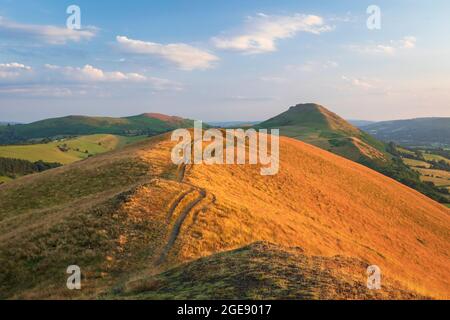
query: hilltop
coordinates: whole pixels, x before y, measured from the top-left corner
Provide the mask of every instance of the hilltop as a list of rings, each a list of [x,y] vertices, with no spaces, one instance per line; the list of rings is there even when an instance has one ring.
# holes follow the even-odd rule
[[[364,165],[399,181],[442,203],[450,202],[448,197],[435,187],[424,183],[420,179],[420,174],[405,165],[393,146],[379,140],[365,132],[357,128],[323,106],[312,103],[294,105],[287,111],[254,127],[259,129],[263,128],[267,129],[280,128],[280,134],[300,140]]]
[[[415,119],[390,121],[384,121],[360,127],[365,131],[373,135],[379,139],[388,142],[394,142],[405,146],[416,147],[431,147],[450,146],[450,118],[419,118]]]
[[[33,139],[40,139],[64,136],[75,136],[97,134],[134,135],[154,135],[170,131],[179,128],[186,128],[193,127],[193,120],[186,119],[155,113],[147,113],[140,115],[122,118],[104,117],[70,116],[59,118],[47,119],[27,124],[21,124],[0,127],[0,144],[8,144],[21,143]]]
[[[306,104],[299,104],[289,108],[289,110],[266,121],[265,121],[255,127],[260,128],[279,128],[282,135],[288,136],[317,146],[321,148],[340,155],[354,161],[360,161],[362,157],[378,163],[386,162],[388,158],[383,144],[367,134],[352,125],[339,116],[320,105],[312,103]]]
[[[218,299],[222,300],[237,299],[292,299],[296,300],[351,299],[423,299],[427,297],[405,289],[397,283],[385,278],[382,290],[369,290],[366,285],[367,277],[364,271],[369,265],[360,260],[348,258],[342,256],[326,257],[304,255],[302,248],[288,248],[266,242],[257,242],[232,251],[216,254],[187,263],[154,276],[130,282],[120,289],[121,293],[117,296],[111,295],[112,298],[131,299]],[[246,272],[235,272],[237,266]],[[193,285],[186,286],[186,282]]]
[[[261,293],[261,298],[290,298],[289,292],[300,298],[379,298],[450,297],[450,271],[448,263],[450,221],[447,208],[413,190],[363,166],[297,140],[280,137],[280,173],[274,176],[261,176],[258,165],[201,165],[175,166],[171,161],[171,151],[175,143],[170,141],[170,134],[165,134],[69,165],[18,179],[0,187],[0,266],[0,298],[110,298],[128,296],[139,298],[204,298],[203,291],[210,297],[256,297],[251,288],[264,288],[269,282],[273,291]],[[363,288],[366,266],[374,264],[381,268],[386,291],[372,294]],[[70,291],[65,288],[67,265],[79,265],[83,274],[83,291]],[[184,277],[182,273],[192,274],[197,272],[198,284]],[[259,241],[269,241],[271,245],[245,247]],[[278,269],[291,272],[276,276]]]

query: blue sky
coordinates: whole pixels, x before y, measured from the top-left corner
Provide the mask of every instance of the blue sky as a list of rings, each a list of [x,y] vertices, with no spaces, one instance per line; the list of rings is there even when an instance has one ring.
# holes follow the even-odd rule
[[[244,1],[55,1],[0,0],[0,121],[30,121],[73,114],[124,116],[148,112],[158,112],[210,121],[247,120],[262,120],[280,113],[292,105],[304,102],[317,102],[348,119],[384,120],[430,116],[450,116],[450,3],[446,1],[360,1],[266,1],[262,0]],[[66,7],[74,4],[81,8],[81,30],[68,30]],[[381,8],[381,30],[369,30],[365,24],[369,16],[365,11],[370,4]]]

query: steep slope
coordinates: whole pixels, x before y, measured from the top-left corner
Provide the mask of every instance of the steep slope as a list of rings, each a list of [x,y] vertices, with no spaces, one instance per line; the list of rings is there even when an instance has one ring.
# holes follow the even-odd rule
[[[296,140],[282,137],[280,141],[280,172],[276,176],[262,177],[258,165],[206,165],[174,166],[169,158],[174,145],[168,134],[126,147],[122,150],[98,156],[60,168],[22,178],[0,187],[0,298],[93,298],[132,294],[127,289],[154,277],[181,264],[260,241],[268,241],[282,247],[302,247],[304,256],[320,256],[324,259],[338,255],[361,261],[348,268],[355,280],[338,271],[339,265],[324,263],[335,276],[328,278],[331,283],[319,299],[334,291],[332,298],[348,298],[347,284],[358,293],[366,266],[374,264],[380,266],[387,285],[404,298],[420,295],[449,298],[450,278],[449,262],[450,242],[450,221],[448,209],[409,188],[358,164]],[[79,265],[84,276],[81,291],[66,290],[66,267],[74,264]],[[220,278],[203,278],[211,287],[211,297],[219,294]],[[245,280],[243,266],[232,264],[231,277]],[[298,275],[308,271],[301,260],[292,264]],[[267,268],[281,268],[285,263],[281,257],[279,263],[275,261]],[[187,291],[192,284],[192,280],[178,279]],[[316,292],[306,283],[302,291]],[[283,290],[277,298],[289,298]],[[153,289],[145,288],[145,294],[151,296]],[[317,282],[321,283],[325,276],[318,274]],[[166,279],[171,273],[160,276]]]
[[[11,144],[26,141],[32,139],[40,139],[49,137],[79,135],[102,134],[133,135],[154,135],[170,131],[179,128],[184,128],[193,127],[193,121],[177,117],[154,113],[149,113],[136,116],[121,118],[101,117],[71,116],[60,118],[42,120],[29,124],[22,124],[10,126],[5,126],[0,128],[0,144]]]
[[[397,154],[390,145],[380,141],[352,125],[334,113],[317,104],[310,103],[296,105],[283,113],[256,126],[256,128],[273,129],[280,129],[280,134],[300,140],[364,165],[388,176],[408,186],[413,188],[435,200],[444,203],[448,202],[446,195],[442,194],[438,189],[421,181],[418,173],[408,167]]]
[[[392,141],[405,146],[450,146],[450,118],[417,118],[417,119],[380,122],[362,127],[363,130],[373,135],[379,139],[388,142]]]

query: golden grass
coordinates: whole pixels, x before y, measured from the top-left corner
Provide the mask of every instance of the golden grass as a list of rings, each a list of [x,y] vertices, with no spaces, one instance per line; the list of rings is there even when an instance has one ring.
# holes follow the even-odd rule
[[[252,166],[193,166],[186,176],[188,182],[206,190],[216,198],[215,204],[205,203],[197,218],[196,223],[181,231],[179,244],[179,262],[189,260],[221,251],[236,248],[255,241],[264,240],[287,246],[301,246],[307,253],[327,256],[339,254],[358,258],[380,266],[383,272],[413,290],[442,297],[448,297],[450,277],[448,260],[450,220],[446,209],[423,195],[369,169],[304,143],[287,138],[281,138],[281,166],[279,175],[271,177],[259,176],[259,168]]]
[[[364,271],[368,268],[368,264],[359,260],[340,256],[328,257],[308,256],[299,248],[287,248],[265,242],[258,242],[242,248],[228,252],[224,252],[190,262],[169,270],[161,274],[130,282],[124,287],[123,293],[118,296],[111,295],[106,297],[118,299],[263,299],[293,299],[297,300],[330,299],[423,299],[424,297],[403,289],[398,283],[393,282],[387,277],[383,277],[381,290],[369,290],[366,285],[367,277]]]
[[[366,264],[377,264],[388,278],[409,290],[433,297],[448,298],[450,285],[449,255],[450,247],[450,223],[448,209],[413,190],[372,170],[299,141],[288,138],[280,138],[280,173],[275,176],[261,176],[258,166],[242,165],[194,165],[181,170],[171,163],[170,153],[174,144],[168,140],[171,135],[162,135],[115,152],[98,156],[61,168],[22,178],[0,187],[0,229],[3,235],[0,244],[0,262],[5,270],[0,277],[0,297],[45,298],[95,298],[107,293],[122,292],[128,283],[141,279],[146,279],[180,264],[213,254],[242,247],[256,241],[269,241],[277,245],[302,247],[306,255],[329,257],[337,255],[359,259]],[[68,294],[63,285],[64,266],[77,262],[87,270],[86,291]],[[160,259],[174,233],[176,237],[165,258]],[[179,232],[175,233],[177,221],[182,221]],[[366,270],[353,270],[359,274]]]

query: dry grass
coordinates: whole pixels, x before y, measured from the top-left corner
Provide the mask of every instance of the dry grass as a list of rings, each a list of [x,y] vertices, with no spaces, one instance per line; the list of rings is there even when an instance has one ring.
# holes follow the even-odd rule
[[[420,299],[424,297],[404,289],[398,284],[382,276],[382,290],[369,290],[366,285],[367,277],[365,273],[369,265],[364,261],[337,256],[329,258],[305,255],[301,248],[286,248],[264,242],[259,242],[233,251],[217,254],[185,264],[158,275],[141,280],[129,282],[119,296],[106,296],[118,299],[248,299],[293,299],[297,300],[330,299]]]
[[[0,298],[92,298],[124,292],[130,283],[150,278],[183,263],[221,252],[242,247],[257,241],[269,241],[278,245],[303,247],[305,255],[328,257],[340,255],[379,265],[396,290],[402,288],[432,297],[449,297],[450,280],[449,265],[450,222],[447,209],[415,191],[364,167],[314,147],[289,138],[281,138],[281,167],[278,175],[266,177],[260,175],[259,166],[210,166],[202,165],[190,166],[181,171],[170,162],[170,154],[173,144],[163,135],[109,154],[102,155],[58,169],[22,178],[0,187],[0,229],[3,235],[0,244]],[[82,292],[69,292],[65,287],[65,268],[70,264],[78,264],[84,270],[85,282]],[[185,213],[179,232],[165,259],[158,261],[173,233],[178,219]],[[331,292],[335,281],[333,298],[351,298],[348,292],[341,292],[338,280],[331,280],[326,292]],[[351,279],[338,272],[335,278],[347,283]],[[281,255],[272,255],[274,265],[285,263],[275,259]],[[334,264],[325,264],[333,273]],[[248,297],[258,297],[258,289]],[[236,264],[234,272],[244,271]],[[198,198],[204,190],[204,197]]]

